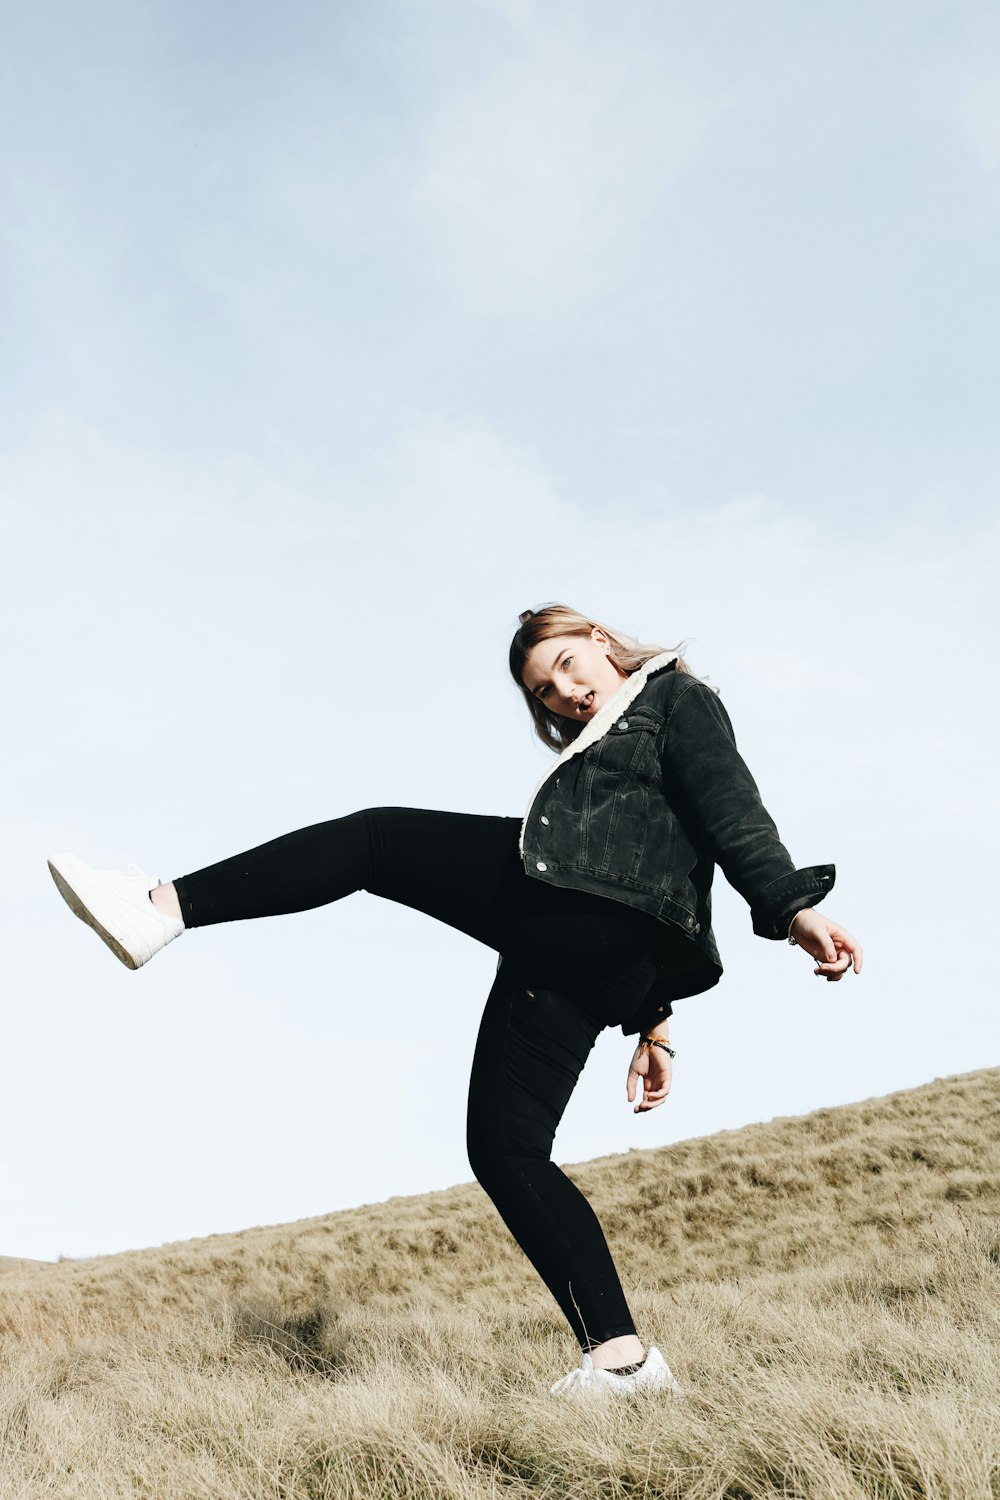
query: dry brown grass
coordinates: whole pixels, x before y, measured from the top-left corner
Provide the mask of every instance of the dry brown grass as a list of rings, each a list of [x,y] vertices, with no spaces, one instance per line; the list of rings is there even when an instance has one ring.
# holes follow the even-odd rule
[[[10,1257],[0,1256],[0,1274],[16,1271],[20,1272],[51,1263],[42,1261],[17,1257]]]
[[[771,1495],[826,1500],[997,1500],[1000,1495],[1000,1231],[1000,1070],[986,1070],[875,1101],[581,1165],[572,1170],[603,1216],[644,1332],[659,1342],[690,1396],[687,1402],[580,1408],[550,1399],[546,1385],[578,1358],[557,1311],[475,1185],[311,1220],[88,1261],[12,1269],[0,1281],[0,1498],[157,1496],[167,1500],[340,1500],[378,1495],[463,1500],[522,1496],[750,1500]]]

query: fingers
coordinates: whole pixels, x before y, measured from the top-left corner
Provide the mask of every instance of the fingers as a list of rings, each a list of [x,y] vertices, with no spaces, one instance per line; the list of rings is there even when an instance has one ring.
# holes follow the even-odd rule
[[[833,964],[820,964],[815,973],[824,973],[826,978],[836,981],[842,978],[844,974],[851,970],[858,975],[861,971],[863,957],[860,944],[848,933],[842,929],[836,929],[837,958]]]
[[[663,1103],[670,1091],[672,1079],[672,1073],[668,1071],[660,1074],[656,1087],[652,1086],[648,1076],[643,1080],[644,1084],[642,1100],[634,1107],[633,1113],[643,1112],[657,1107]],[[634,1089],[630,1101],[634,1096]]]
[[[840,945],[851,957],[853,969],[856,974],[861,972],[863,956],[860,943],[844,930],[840,932]]]
[[[823,919],[825,931],[810,933],[814,941],[808,945],[817,964],[814,973],[817,977],[823,977],[832,982],[839,981],[852,967],[855,974],[860,974],[862,965],[862,949],[856,939],[838,924]]]
[[[640,1079],[646,1080],[650,1064],[648,1056],[645,1052],[641,1052],[637,1050],[633,1057],[629,1070],[627,1082],[627,1097],[629,1102],[635,1101],[637,1088]]]
[[[815,974],[831,981],[839,981],[852,966],[852,959],[850,953],[842,953],[832,962],[820,963],[814,971]]]

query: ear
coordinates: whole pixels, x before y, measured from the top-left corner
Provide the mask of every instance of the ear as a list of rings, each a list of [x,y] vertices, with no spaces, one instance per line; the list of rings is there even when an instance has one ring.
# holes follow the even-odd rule
[[[603,648],[606,655],[610,653],[610,642],[606,634],[598,627],[595,626],[591,628],[590,637],[593,642]]]

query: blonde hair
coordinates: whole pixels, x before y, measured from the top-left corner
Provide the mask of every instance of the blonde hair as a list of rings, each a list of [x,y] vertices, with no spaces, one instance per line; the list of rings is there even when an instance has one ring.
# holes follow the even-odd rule
[[[563,604],[546,604],[537,611],[526,610],[519,617],[520,625],[511,642],[509,660],[511,673],[527,704],[537,735],[548,748],[561,751],[574,741],[584,727],[583,723],[552,713],[523,683],[523,673],[529,653],[541,641],[560,636],[589,636],[595,627],[607,637],[610,644],[609,659],[625,676],[630,675],[667,649],[657,645],[641,644]],[[678,654],[675,670],[688,671],[683,658]]]

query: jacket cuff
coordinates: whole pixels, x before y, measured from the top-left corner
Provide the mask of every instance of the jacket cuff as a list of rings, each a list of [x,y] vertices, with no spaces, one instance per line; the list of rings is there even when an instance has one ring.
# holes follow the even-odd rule
[[[668,1001],[665,1005],[646,1010],[640,1009],[630,1018],[621,1023],[621,1030],[624,1036],[628,1036],[645,1032],[665,1020],[673,1014],[672,1004]]]
[[[769,939],[776,940],[785,939],[791,919],[799,910],[814,906],[828,894],[835,884],[835,866],[831,864],[811,867],[792,871],[771,882],[763,891],[759,900],[750,910],[754,934]]]

